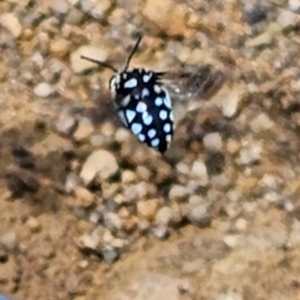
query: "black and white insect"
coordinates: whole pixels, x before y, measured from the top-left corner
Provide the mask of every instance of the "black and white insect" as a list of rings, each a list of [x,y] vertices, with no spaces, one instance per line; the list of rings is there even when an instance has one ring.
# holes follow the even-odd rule
[[[115,72],[109,82],[109,87],[114,98],[114,104],[121,121],[140,141],[157,150],[162,153],[167,150],[172,140],[174,131],[174,115],[177,112],[173,110],[173,100],[170,95],[174,98],[179,98],[182,105],[177,110],[178,114],[182,116],[185,110],[183,108],[186,102],[181,99],[189,98],[202,91],[209,79],[210,69],[205,67],[201,72],[193,74],[193,76],[185,72],[177,77],[179,83],[174,85],[174,78],[168,77],[165,72],[156,72],[140,68],[130,68],[129,65],[132,58],[137,50],[143,36],[140,36],[134,46],[129,55],[123,68],[119,70],[110,65],[100,61],[83,56],[82,58],[98,64],[98,65],[109,68]]]
[[[140,68],[129,68],[130,61],[138,47],[142,37],[140,36],[137,41],[128,57],[124,67],[119,71],[113,67],[99,61],[84,57],[83,58],[114,70],[115,74],[110,78],[109,87],[114,98],[114,102],[118,115],[125,126],[130,129],[135,136],[142,142],[162,153],[166,151],[172,139],[174,129],[173,124],[174,118],[172,108],[172,103],[168,92],[160,81],[160,78],[163,73],[158,73]]]

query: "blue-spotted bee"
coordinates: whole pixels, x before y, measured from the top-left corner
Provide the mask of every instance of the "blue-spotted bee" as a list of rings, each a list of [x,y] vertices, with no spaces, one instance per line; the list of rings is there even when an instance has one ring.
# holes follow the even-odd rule
[[[141,41],[142,35],[137,40],[129,55],[123,68],[119,70],[108,64],[97,60],[82,56],[82,58],[111,69],[115,73],[111,78],[109,82],[109,87],[114,99],[114,104],[118,115],[123,124],[142,142],[155,149],[163,153],[167,150],[172,140],[175,127],[179,119],[183,117],[187,110],[187,100],[195,98],[211,87],[216,80],[212,80],[212,74],[210,66],[205,66],[199,69],[195,72],[182,72],[178,73],[158,72],[153,71],[142,68],[131,68],[129,64]]]

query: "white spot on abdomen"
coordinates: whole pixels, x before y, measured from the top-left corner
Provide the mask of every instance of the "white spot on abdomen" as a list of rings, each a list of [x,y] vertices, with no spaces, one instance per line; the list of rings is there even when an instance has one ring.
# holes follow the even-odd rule
[[[126,116],[129,123],[131,123],[135,117],[136,116],[136,112],[132,110],[127,109],[125,113],[126,113]]]
[[[143,102],[139,102],[136,108],[136,111],[140,113],[142,113],[146,112],[147,108],[147,105]]]
[[[168,115],[166,110],[162,110],[159,112],[159,116],[161,120],[163,120],[167,119],[167,115]]]
[[[161,106],[163,103],[163,99],[160,97],[156,97],[155,100],[155,105],[157,106]]]
[[[148,126],[152,123],[153,119],[153,118],[150,114],[146,113],[146,114],[142,116],[144,124]]]
[[[142,131],[142,125],[138,123],[134,123],[131,125],[131,129],[134,134],[137,135]]]
[[[151,80],[152,74],[153,73],[151,73],[143,75],[143,82],[145,83],[149,82],[150,78]]]
[[[169,133],[171,131],[171,127],[170,123],[166,123],[166,125],[165,123],[163,129],[165,133]]]
[[[151,129],[148,131],[148,135],[150,139],[154,138],[156,134],[156,130],[155,129]]]
[[[137,79],[133,78],[131,78],[131,79],[125,82],[124,87],[127,88],[135,88],[137,85],[138,84]]]
[[[155,139],[151,141],[151,146],[153,147],[157,147],[159,144],[159,140],[160,139],[156,138]]]
[[[147,88],[143,88],[142,93],[142,98],[148,97],[150,94],[148,89]]]

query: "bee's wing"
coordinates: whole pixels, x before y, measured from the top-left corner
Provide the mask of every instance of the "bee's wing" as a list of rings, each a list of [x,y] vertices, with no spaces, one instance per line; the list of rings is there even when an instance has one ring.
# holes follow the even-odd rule
[[[203,100],[209,99],[221,86],[224,80],[224,76],[222,72],[218,71],[213,71],[211,65],[205,65],[201,67],[193,70],[174,73],[164,73],[161,77],[161,82],[164,84],[168,91],[172,100],[175,126],[183,118],[184,118],[187,112],[198,109],[203,104]]]

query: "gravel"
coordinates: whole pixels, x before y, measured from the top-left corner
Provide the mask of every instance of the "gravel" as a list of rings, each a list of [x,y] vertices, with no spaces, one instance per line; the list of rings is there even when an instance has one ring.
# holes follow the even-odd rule
[[[150,199],[152,200],[143,201],[139,201],[137,204],[137,209],[138,215],[139,215],[143,218],[147,219],[148,220],[153,220],[157,211],[158,207],[159,200],[157,199]]]
[[[298,209],[300,196],[299,169],[299,59],[299,1],[291,0],[249,1],[157,1],[119,1],[69,0],[25,1],[0,1],[0,45],[2,53],[0,62],[1,154],[2,185],[0,243],[0,291],[14,299],[94,299],[100,296],[104,299],[161,298],[178,299],[178,282],[187,279],[189,286],[185,296],[192,299],[243,299],[255,294],[256,298],[280,299],[284,289],[291,298],[297,298],[299,238]],[[180,72],[174,83],[181,85],[181,96],[171,95],[174,103],[180,98],[182,105],[192,109],[176,126],[174,138],[168,152],[162,155],[142,144],[119,122],[108,87],[113,71],[81,58],[81,54],[122,69],[139,32],[144,32],[144,37],[130,65],[157,71]],[[204,90],[194,99],[184,92],[189,82]],[[198,76],[200,68],[208,65],[212,68],[208,76]],[[193,82],[186,72],[195,72],[200,82]],[[285,253],[289,253],[289,264],[282,264]],[[15,151],[16,146],[29,151]],[[149,292],[149,287],[155,287],[153,294]],[[202,283],[198,288],[199,277]]]
[[[247,22],[251,25],[264,21],[267,17],[268,8],[266,6],[259,3],[251,3],[251,2],[245,4],[243,9],[244,13],[244,17]]]
[[[162,225],[159,225],[153,229],[153,233],[156,238],[160,240],[165,240],[169,235],[170,234],[169,231],[168,227],[166,225],[160,224]]]
[[[169,197],[170,201],[183,201],[187,199],[188,197],[188,191],[186,187],[178,185],[173,185],[175,186],[172,186],[169,192]]]
[[[197,182],[202,186],[207,186],[209,182],[208,177],[207,169],[205,163],[202,161],[194,161],[194,162],[191,169],[191,176],[192,176],[197,179]]]
[[[85,59],[82,59],[81,56],[105,62],[107,60],[108,56],[108,52],[105,48],[97,47],[89,45],[84,45],[86,46],[82,46],[75,51],[71,53],[70,58],[71,67],[75,73],[81,73],[85,71],[93,68],[97,68],[97,64],[91,62]]]
[[[56,128],[60,133],[68,135],[72,132],[76,125],[76,119],[67,111],[63,111],[59,116],[55,125],[56,125]]]
[[[80,177],[84,183],[86,185],[90,184],[95,177],[99,176],[100,180],[107,180],[113,176],[118,172],[119,168],[116,159],[110,152],[103,150],[97,150],[91,153],[84,164],[80,173]]]
[[[205,135],[204,139],[203,137],[203,142],[206,149],[210,151],[221,151],[222,149],[222,138],[220,134],[220,133],[215,132],[217,133],[212,133]]]
[[[4,27],[16,38],[20,37],[21,34],[23,29],[16,15],[12,13],[4,13],[6,14],[2,14],[0,18],[0,24]]]
[[[90,138],[94,131],[94,127],[90,119],[84,117],[79,120],[78,125],[73,135],[74,139],[79,142],[81,142]]]
[[[165,206],[165,207],[160,208],[156,214],[156,222],[160,224],[168,226],[172,220],[173,216],[173,210],[169,207]]]
[[[55,92],[55,88],[49,84],[45,82],[41,82],[43,83],[39,83],[33,90],[35,95],[42,98],[46,98],[54,94]]]

